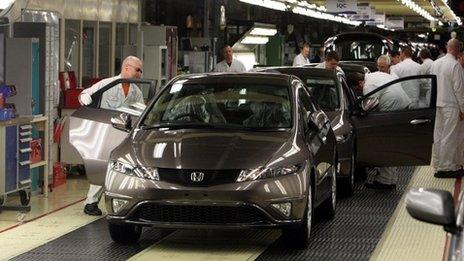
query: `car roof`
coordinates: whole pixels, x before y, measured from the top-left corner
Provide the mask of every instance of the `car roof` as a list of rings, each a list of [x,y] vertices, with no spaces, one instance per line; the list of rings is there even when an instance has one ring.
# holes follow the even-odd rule
[[[361,39],[365,40],[365,38],[374,39],[378,39],[383,40],[381,39],[389,40],[386,37],[376,33],[364,32],[346,32],[335,35],[327,40],[332,39],[332,41],[335,36],[336,38],[334,41],[342,40]]]
[[[224,84],[239,83],[245,84],[247,83],[258,84],[279,85],[288,86],[290,82],[292,76],[284,74],[279,73],[265,72],[255,72],[233,73],[230,72],[226,73],[211,73],[191,74],[179,76],[173,79],[171,83],[178,81],[183,81],[183,83],[192,84],[210,84],[217,83]]]
[[[276,71],[287,74],[299,75],[304,74],[310,74],[313,76],[318,77],[331,78],[336,77],[336,74],[335,70],[331,70],[322,68],[318,68],[312,67],[314,65],[310,65],[306,66],[294,66],[296,67],[291,66],[275,67],[269,67],[262,70],[264,70],[272,72],[272,71]]]

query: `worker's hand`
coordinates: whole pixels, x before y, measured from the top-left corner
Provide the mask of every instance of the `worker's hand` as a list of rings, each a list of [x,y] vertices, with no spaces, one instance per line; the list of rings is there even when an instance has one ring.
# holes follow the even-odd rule
[[[81,93],[78,98],[79,101],[81,105],[88,105],[92,103],[92,99],[90,95],[85,93]]]
[[[463,121],[464,119],[464,112],[462,112],[460,111],[459,115],[460,121]]]

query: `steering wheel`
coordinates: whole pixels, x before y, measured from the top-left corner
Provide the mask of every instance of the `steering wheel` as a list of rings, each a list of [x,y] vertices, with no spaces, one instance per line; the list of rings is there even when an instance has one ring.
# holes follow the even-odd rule
[[[187,116],[197,120],[200,122],[203,122],[203,119],[199,118],[201,117],[193,113],[181,113],[183,114],[176,115],[173,120],[177,120],[183,117],[186,117]]]

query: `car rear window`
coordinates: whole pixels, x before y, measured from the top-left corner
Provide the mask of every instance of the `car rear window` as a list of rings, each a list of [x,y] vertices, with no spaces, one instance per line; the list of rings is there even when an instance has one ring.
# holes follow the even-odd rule
[[[310,92],[320,107],[324,110],[329,111],[338,109],[340,107],[340,103],[338,87],[335,79],[327,78],[306,78],[304,81]]]

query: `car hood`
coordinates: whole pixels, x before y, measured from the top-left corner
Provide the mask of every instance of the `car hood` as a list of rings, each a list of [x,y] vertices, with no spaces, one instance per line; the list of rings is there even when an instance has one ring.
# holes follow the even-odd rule
[[[289,145],[292,136],[292,132],[221,132],[215,131],[193,130],[158,131],[142,130],[133,135],[133,139],[127,139],[118,150],[121,149],[120,155],[131,161],[135,161],[134,164],[144,166],[150,166],[162,168],[193,169],[250,169],[265,165],[277,153]],[[131,153],[127,154],[128,149]]]

